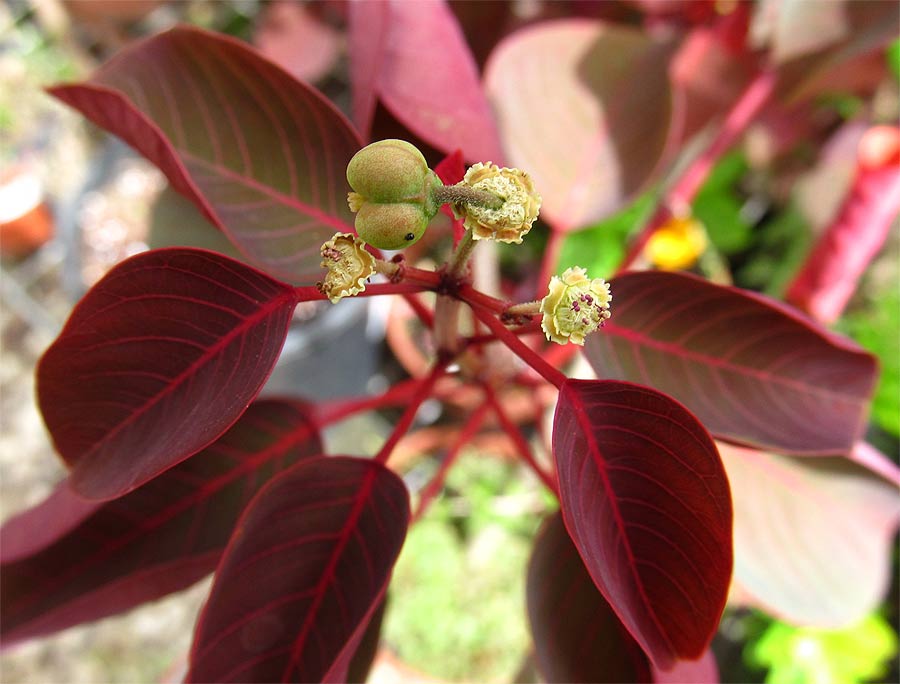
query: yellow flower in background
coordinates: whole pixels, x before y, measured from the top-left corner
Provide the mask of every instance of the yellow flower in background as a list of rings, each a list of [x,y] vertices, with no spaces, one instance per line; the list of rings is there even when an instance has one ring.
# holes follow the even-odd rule
[[[324,282],[319,284],[320,291],[334,303],[347,296],[352,296],[364,291],[367,279],[375,273],[375,259],[365,248],[365,243],[358,237],[350,233],[337,233],[321,246],[322,266],[328,269]]]
[[[680,270],[689,268],[694,265],[700,256],[708,246],[708,238],[705,228],[701,222],[692,217],[673,217],[664,224],[652,235],[645,248],[644,253],[647,259],[662,270]]]
[[[610,316],[609,308],[612,297],[609,286],[603,279],[589,279],[584,268],[574,267],[566,270],[561,277],[553,276],[550,282],[548,295],[541,301],[540,310],[543,315],[541,326],[548,339],[559,344],[565,344],[570,341],[583,346],[585,336],[597,330]]]
[[[476,190],[490,193],[502,199],[504,203],[498,208],[490,208],[468,204],[458,204],[453,207],[458,216],[464,217],[464,226],[471,231],[474,239],[492,239],[502,242],[519,244],[530,229],[539,212],[542,199],[535,191],[532,180],[526,173],[514,168],[501,168],[491,162],[485,163],[478,162],[468,169],[462,183]]]

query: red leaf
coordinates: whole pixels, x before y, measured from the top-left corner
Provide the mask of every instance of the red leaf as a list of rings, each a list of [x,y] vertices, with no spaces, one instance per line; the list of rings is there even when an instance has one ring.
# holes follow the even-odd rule
[[[528,612],[534,643],[536,662],[547,683],[562,682],[651,682],[650,662],[595,586],[565,528],[560,514],[547,519],[536,540],[528,569],[526,589]]]
[[[122,138],[159,167],[177,190],[198,204],[204,212],[249,258],[273,274],[293,282],[309,284],[321,276],[319,246],[337,231],[352,231],[353,219],[346,202],[345,167],[362,142],[340,113],[316,91],[298,81],[239,41],[183,26],[142,41],[122,51],[84,84],[54,87],[49,92],[87,116],[92,122]]]
[[[408,494],[400,478],[376,462],[345,457],[315,459],[297,466],[275,479],[255,498],[241,520],[218,569],[213,589],[196,631],[188,681],[221,682],[323,681],[344,670],[384,591],[405,536],[409,518]]]
[[[239,417],[261,388],[278,357],[295,304],[293,289],[243,264],[215,253],[181,247],[144,253],[122,262],[97,283],[76,307],[60,335],[43,356],[37,370],[38,402],[57,449],[72,470],[72,488],[89,499],[109,499],[125,494],[213,442]]]
[[[826,324],[832,323],[840,316],[854,292],[861,277],[883,245],[900,210],[900,169],[893,163],[880,169],[859,169],[849,194],[833,223],[828,227],[788,290],[786,299],[806,311],[816,319]]]
[[[547,682],[669,682],[685,684],[718,682],[718,672],[713,654],[708,649],[700,661],[679,661],[672,670],[662,672],[651,666],[646,656],[616,616],[593,582],[565,528],[561,516],[557,514],[546,520],[536,540],[529,566],[526,588],[529,614],[537,663]]]
[[[735,581],[757,606],[789,622],[831,628],[842,627],[856,622],[876,608],[888,587],[894,536],[900,523],[900,503],[896,486],[846,459],[798,459],[720,444],[720,452],[732,485],[734,504]]]
[[[502,154],[493,116],[481,86],[477,67],[456,19],[444,1],[428,2],[361,2],[350,5],[350,51],[354,118],[360,130],[368,135],[376,103],[378,99],[409,129],[428,143],[446,152],[461,148],[469,161],[494,161],[502,164]]]
[[[4,645],[117,613],[192,584],[215,568],[239,515],[254,494],[270,477],[299,460],[321,452],[322,447],[306,406],[294,401],[267,400],[254,403],[229,431],[199,455],[171,469],[126,496],[96,506],[94,512],[40,550],[2,566],[2,636]],[[43,526],[56,526],[68,509],[59,503],[74,499],[65,482],[42,504],[7,523],[0,531],[0,540],[5,548],[10,534],[25,526],[39,535]]]
[[[731,531],[732,515],[728,481],[715,447],[707,432],[683,406],[653,389],[621,382],[566,380],[561,389],[553,425],[553,450],[558,470],[562,513],[568,530],[596,586],[657,668],[668,669],[679,659],[698,659],[707,647],[717,627],[724,606],[732,568]]]
[[[573,19],[538,24],[513,34],[498,45],[488,63],[485,77],[487,93],[496,113],[508,160],[531,175],[543,199],[542,214],[559,230],[582,228],[616,211],[647,184],[665,152],[671,109],[667,49],[634,29],[587,20]]]
[[[74,493],[68,485],[68,480],[63,480],[43,502],[14,516],[6,521],[0,529],[0,564],[5,565],[37,553],[65,536],[102,507],[102,502],[87,500]]]
[[[588,338],[586,356],[600,377],[627,380],[651,385],[684,403],[718,437],[747,444],[801,454],[834,454],[849,451],[864,428],[867,405],[876,377],[875,359],[854,345],[791,313],[785,305],[739,289],[719,286],[686,274],[641,271],[616,278],[611,285],[614,301],[611,320],[601,332]]]

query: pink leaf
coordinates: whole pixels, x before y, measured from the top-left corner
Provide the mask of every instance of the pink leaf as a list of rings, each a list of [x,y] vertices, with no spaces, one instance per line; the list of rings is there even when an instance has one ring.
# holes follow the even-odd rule
[[[756,605],[792,623],[830,627],[846,626],[860,619],[877,607],[888,587],[892,541],[900,522],[900,500],[896,487],[846,459],[800,459],[720,444],[719,448],[731,483],[734,505],[735,581]]]
[[[487,65],[485,78],[488,95],[494,108],[509,162],[531,174],[543,199],[542,214],[561,231],[584,227],[616,211],[649,182],[664,153],[671,113],[667,49],[633,29],[587,20],[572,19],[538,24],[515,33],[498,44]]]
[[[822,236],[788,290],[786,299],[825,324],[833,323],[840,316],[857,287],[859,280],[883,245],[900,210],[900,169],[894,161],[883,166],[871,169],[860,167],[850,191],[838,215]],[[896,129],[890,129],[898,139],[900,134]]]
[[[622,382],[567,380],[561,388],[553,425],[553,449],[559,477],[561,507],[565,524],[597,588],[657,668],[670,669],[678,659],[699,659],[715,633],[725,601],[732,568],[731,532],[732,512],[727,479],[713,442],[701,424],[681,405],[653,389]]]
[[[165,173],[175,189],[194,201],[214,224],[224,231],[246,256],[273,274],[293,282],[311,284],[321,277],[319,246],[337,231],[352,231],[353,219],[346,202],[345,167],[362,142],[340,113],[316,91],[298,81],[240,41],[184,26],[142,41],[122,51],[84,84],[52,87],[50,93],[81,112],[94,123],[125,140]]]
[[[849,451],[864,429],[868,402],[875,382],[876,364],[872,355],[789,312],[788,306],[735,288],[719,286],[686,274],[636,271],[614,279],[612,317],[606,327],[586,342],[586,356],[599,376],[643,383],[655,387],[687,405],[714,435],[741,443],[803,454],[836,454]]]
[[[121,496],[212,443],[240,416],[262,387],[278,357],[296,301],[293,289],[244,264],[215,253],[181,247],[144,253],[122,262],[101,279],[76,307],[59,337],[41,358],[37,373],[38,403],[57,449],[71,469],[72,488],[89,499],[108,499]]]
[[[461,148],[469,161],[503,161],[493,115],[482,90],[477,67],[456,19],[444,1],[412,2],[394,0],[353,3],[350,7],[350,47],[351,69],[354,91],[354,118],[360,130],[368,134],[376,101],[380,100],[409,129],[428,143],[446,152]]]
[[[187,682],[322,681],[345,672],[350,658],[380,601],[406,534],[409,517],[408,493],[400,478],[374,461],[343,457],[311,459],[282,474],[258,494],[242,518],[219,567],[211,594],[197,627]]]
[[[42,548],[2,566],[2,634],[4,645],[110,615],[186,587],[213,570],[242,510],[257,490],[274,474],[297,461],[321,452],[321,444],[307,407],[295,401],[267,400],[254,403],[230,430],[199,455],[171,469],[122,498],[96,505],[92,512]],[[56,527],[70,508],[60,504],[73,497],[65,483],[43,503],[3,526],[0,539],[5,548],[10,535],[25,524],[39,536],[43,527]]]
[[[298,79],[312,82],[327,76],[339,59],[341,51],[341,37],[338,31],[316,17],[307,5],[280,0],[264,6],[254,33],[254,41],[260,52]]]

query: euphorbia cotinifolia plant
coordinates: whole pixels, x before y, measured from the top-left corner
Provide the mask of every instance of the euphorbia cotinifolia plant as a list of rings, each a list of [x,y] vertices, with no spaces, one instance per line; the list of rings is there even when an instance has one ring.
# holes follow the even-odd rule
[[[491,419],[560,504],[537,537],[528,572],[527,610],[538,668],[549,681],[711,681],[716,675],[709,651],[734,577],[743,595],[791,614],[788,597],[842,582],[842,559],[828,558],[811,580],[808,567],[767,567],[776,551],[753,549],[767,525],[742,531],[749,483],[786,471],[791,506],[818,482],[797,456],[832,464],[857,450],[876,376],[875,358],[783,303],[684,273],[633,269],[654,230],[690,223],[690,203],[712,165],[762,113],[814,90],[809,55],[846,46],[823,43],[785,57],[782,26],[754,49],[745,40],[752,7],[744,2],[674,23],[661,42],[642,30],[588,18],[541,22],[511,34],[493,48],[482,81],[454,16],[443,3],[364,3],[348,6],[354,126],[318,92],[235,39],[180,27],[125,49],[82,84],[52,87],[49,93],[122,138],[156,165],[240,251],[242,261],[201,249],[175,247],[144,252],[116,266],[83,297],[36,370],[39,407],[69,475],[45,502],[6,523],[2,542],[2,635],[5,646],[128,609],[214,574],[212,589],[195,631],[186,680],[213,682],[330,681],[365,676],[361,642],[377,638],[378,614],[408,528],[432,502],[461,447]],[[314,405],[293,399],[256,399],[280,354],[297,303],[342,307],[348,298],[403,297],[430,339],[430,369],[377,394]],[[615,210],[665,170],[674,169],[651,216],[608,283],[579,265],[556,271],[562,239]],[[474,398],[440,469],[410,505],[410,493],[388,460],[427,399],[449,400],[464,391]],[[319,431],[355,413],[400,406],[400,418],[375,456],[325,454]],[[550,236],[540,264],[513,291],[478,288],[471,257],[502,242],[524,251],[540,231]],[[378,101],[414,134],[449,155],[432,169],[416,145],[393,138],[365,145]],[[870,513],[887,496],[889,513],[872,514],[881,539],[897,520],[891,487],[860,466],[854,476]],[[413,246],[434,230],[449,241],[452,224],[453,251],[434,268],[415,260]],[[723,60],[735,70],[724,91],[707,98],[692,81]],[[541,459],[526,430],[552,408],[551,458]],[[513,414],[506,398],[522,389],[536,399],[533,414]],[[572,356],[583,351],[597,379],[567,378]],[[809,602],[821,622],[844,620],[841,603]],[[861,588],[863,611],[878,602],[883,580]],[[710,123],[686,157],[683,143]],[[848,511],[837,493],[827,506]]]

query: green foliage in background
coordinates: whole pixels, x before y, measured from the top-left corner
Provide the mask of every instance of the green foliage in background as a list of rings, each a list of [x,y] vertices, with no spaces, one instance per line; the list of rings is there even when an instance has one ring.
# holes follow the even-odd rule
[[[575,266],[582,266],[593,277],[609,278],[624,258],[629,235],[643,224],[649,217],[654,205],[654,195],[646,194],[640,197],[622,211],[584,230],[568,234],[563,243],[557,272],[561,274],[565,269]]]
[[[887,674],[891,659],[895,657],[897,646],[897,636],[889,624],[880,615],[874,614],[857,624],[844,629],[832,630],[793,626],[774,620],[758,640],[749,644],[744,656],[751,664],[769,669],[765,680],[767,684],[853,684],[882,678]]]
[[[693,202],[693,213],[704,225],[712,245],[724,255],[732,255],[747,249],[753,239],[752,226],[745,217],[744,207],[745,200],[738,191],[739,183],[747,171],[747,163],[742,153],[734,152],[723,157],[714,168]]]
[[[520,667],[530,645],[525,616],[524,583],[531,542],[543,516],[545,499],[534,479],[524,477],[519,465],[498,461],[482,454],[465,455],[451,471],[447,489],[419,523],[411,527],[393,576],[382,642],[410,667],[433,676],[455,681],[510,681]]]
[[[874,296],[863,306],[848,312],[839,323],[839,329],[853,338],[862,346],[876,355],[879,359],[881,371],[872,408],[872,418],[882,429],[896,437],[900,437],[900,354],[898,354],[898,340],[900,340],[900,293],[895,284]]]

